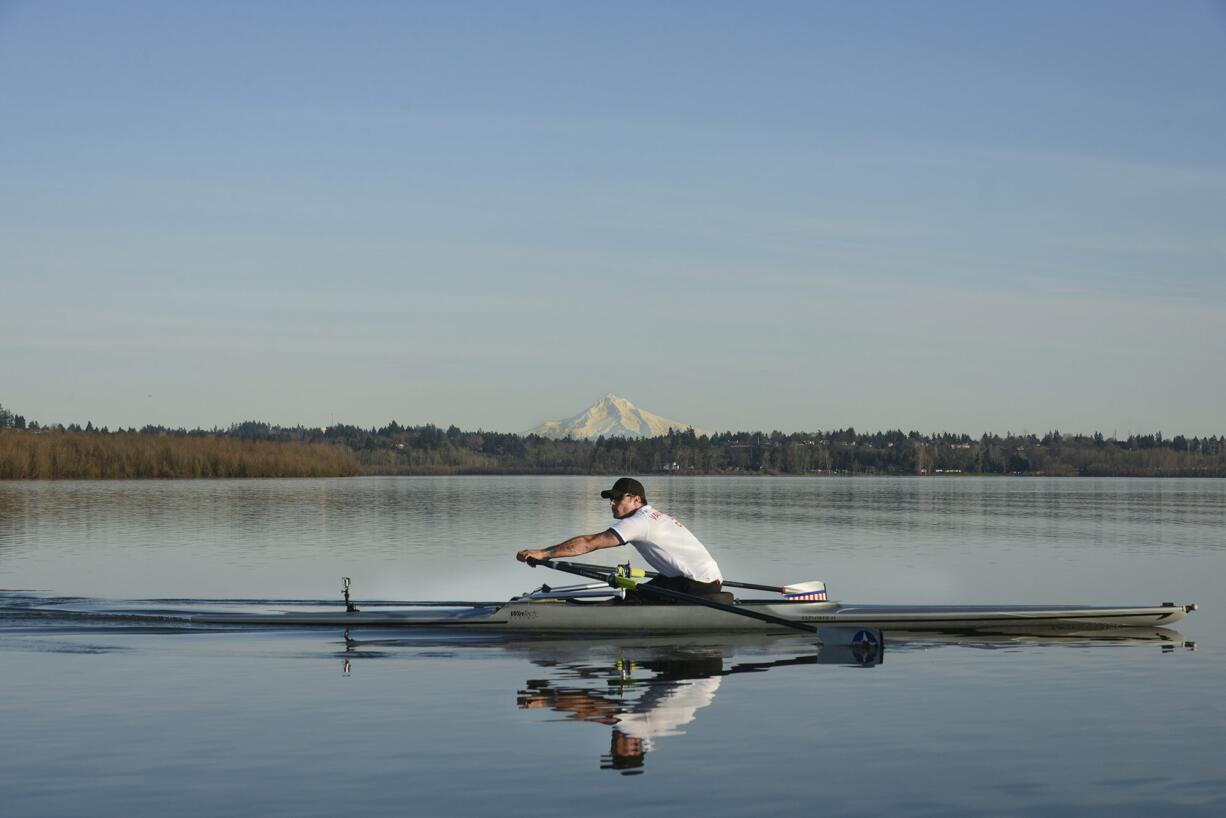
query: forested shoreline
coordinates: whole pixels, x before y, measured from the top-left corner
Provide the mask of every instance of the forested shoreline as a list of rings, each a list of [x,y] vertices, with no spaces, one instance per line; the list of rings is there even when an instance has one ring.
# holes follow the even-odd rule
[[[357,461],[349,449],[331,444],[245,440],[230,437],[57,430],[11,430],[0,432],[0,479],[166,479],[313,477],[352,476],[361,473]]]
[[[554,440],[538,436],[390,423],[380,429],[341,425],[326,428],[284,427],[251,421],[213,430],[154,427],[114,431],[91,426],[47,427],[21,423],[0,407],[0,479],[295,477],[374,475],[556,474],[563,475],[662,474],[709,475],[996,475],[1170,477],[1226,477],[1226,438],[1143,435],[1117,439],[1094,435],[1030,434],[934,435],[897,431],[863,433],[850,429],[805,433],[731,432],[700,436],[688,431],[641,439]]]
[[[1160,434],[1131,436],[1125,440],[1111,440],[1100,434],[1086,436],[984,435],[978,438],[952,434],[929,436],[898,431],[862,433],[849,429],[818,433],[731,432],[699,437],[689,431],[641,439],[553,440],[540,437],[426,426],[364,430],[340,426],[323,432],[302,429],[303,440],[325,439],[345,444],[355,453],[365,474],[628,474],[665,473],[699,475],[742,474],[815,475],[975,475],[1226,477],[1226,438],[1165,438]]]

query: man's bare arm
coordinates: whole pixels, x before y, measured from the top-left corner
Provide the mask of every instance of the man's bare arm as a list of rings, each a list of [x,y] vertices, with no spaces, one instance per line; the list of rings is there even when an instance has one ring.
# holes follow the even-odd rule
[[[518,552],[516,558],[520,561],[525,561],[530,558],[537,560],[551,559],[557,557],[566,557],[577,556],[601,549],[619,546],[623,544],[611,531],[607,530],[598,534],[576,536],[564,542],[547,549],[525,549]]]

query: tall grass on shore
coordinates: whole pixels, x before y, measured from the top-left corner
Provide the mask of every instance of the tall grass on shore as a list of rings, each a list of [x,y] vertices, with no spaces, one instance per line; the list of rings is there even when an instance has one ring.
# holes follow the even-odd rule
[[[358,463],[349,448],[317,443],[246,441],[222,437],[189,437],[141,434],[136,432],[102,433],[51,430],[43,431],[7,430],[0,432],[0,479],[131,479],[321,477],[358,475]]]

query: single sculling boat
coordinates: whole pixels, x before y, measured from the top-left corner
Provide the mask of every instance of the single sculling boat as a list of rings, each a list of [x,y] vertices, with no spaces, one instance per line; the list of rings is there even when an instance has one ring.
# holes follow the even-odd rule
[[[775,631],[791,629],[818,633],[835,629],[885,631],[1032,633],[1046,631],[1170,626],[1198,607],[1168,602],[1152,606],[1019,605],[956,605],[952,606],[849,604],[826,600],[825,586],[819,580],[781,587],[726,581],[724,586],[772,591],[781,595],[779,599],[715,599],[688,595],[638,582],[636,577],[652,577],[653,573],[621,566],[615,568],[552,560],[535,563],[598,581],[563,587],[544,586],[505,602],[456,602],[364,603],[362,610],[350,601],[350,580],[344,579],[345,610],[330,611],[306,610],[267,613],[219,612],[184,614],[189,623],[219,625],[386,627],[552,633],[671,633],[693,631]],[[640,593],[646,598],[636,604],[625,604],[626,593]]]

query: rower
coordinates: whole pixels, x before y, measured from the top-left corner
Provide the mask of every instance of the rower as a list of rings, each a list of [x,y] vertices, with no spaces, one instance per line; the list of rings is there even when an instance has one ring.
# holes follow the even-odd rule
[[[719,567],[704,545],[680,521],[648,505],[644,486],[634,478],[622,477],[599,496],[610,501],[612,514],[616,522],[603,532],[573,537],[550,548],[520,550],[516,556],[519,561],[540,560],[577,556],[601,549],[631,545],[659,575],[647,583],[655,587],[731,603],[732,595],[721,590],[722,579]],[[629,593],[624,602],[639,603],[646,601],[638,593]]]

